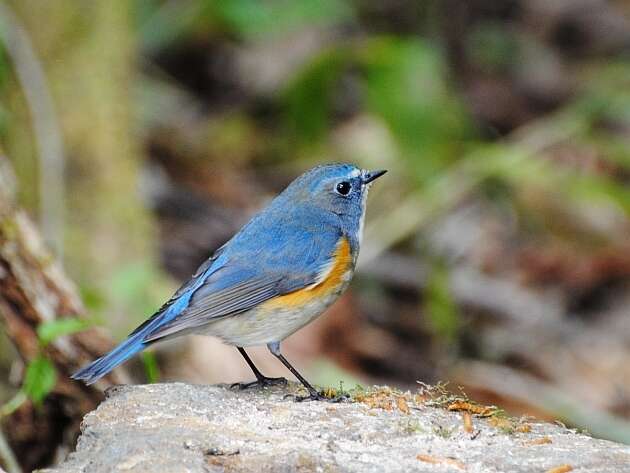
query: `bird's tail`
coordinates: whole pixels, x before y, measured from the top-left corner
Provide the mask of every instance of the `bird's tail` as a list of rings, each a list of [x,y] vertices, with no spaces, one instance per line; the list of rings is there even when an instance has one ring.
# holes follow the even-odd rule
[[[71,377],[77,380],[83,380],[85,384],[89,385],[95,382],[99,379],[107,374],[117,366],[124,362],[145,348],[147,344],[143,343],[144,333],[138,333],[133,335],[120,344],[109,353],[101,357],[77,371]]]
[[[192,292],[198,288],[204,281],[204,277],[197,277],[178,290],[175,295],[152,316],[133,331],[128,338],[110,352],[82,368],[71,376],[74,380],[82,380],[88,385],[92,384],[119,365],[146,348],[153,341],[144,341],[155,329],[168,322],[181,313],[188,305]]]

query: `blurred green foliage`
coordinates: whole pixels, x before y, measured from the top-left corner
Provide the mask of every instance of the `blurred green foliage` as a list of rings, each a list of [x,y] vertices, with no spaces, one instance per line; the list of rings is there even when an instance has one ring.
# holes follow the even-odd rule
[[[421,182],[434,177],[443,169],[449,166],[463,150],[462,146],[465,140],[473,137],[467,115],[453,90],[448,87],[445,75],[444,61],[439,48],[418,39],[376,38],[366,43],[359,53],[366,77],[366,108],[381,117],[389,127],[400,148],[410,168]]]
[[[448,87],[443,60],[438,48],[417,38],[407,39],[384,36],[327,49],[309,62],[291,81],[284,93],[287,128],[295,133],[299,142],[312,147],[326,138],[333,122],[333,101],[337,93],[342,76],[352,70],[359,71],[355,75],[366,112],[373,114],[386,124],[399,147],[401,156],[420,183],[433,178],[442,170],[454,162],[474,137],[471,122],[456,94]]]
[[[488,71],[506,71],[510,67],[517,63],[520,52],[520,47],[518,39],[513,31],[506,29],[503,23],[486,21],[476,25],[470,36],[470,40],[466,45],[467,50],[471,57],[473,62]]]
[[[159,381],[160,377],[160,371],[157,359],[153,351],[147,350],[142,352],[141,356],[147,383],[155,383]]]
[[[428,282],[425,291],[425,297],[424,312],[427,316],[427,320],[433,333],[443,342],[447,344],[452,344],[457,340],[458,332],[460,328],[460,319],[457,306],[451,294],[449,284],[449,274],[448,267],[442,262],[435,262],[432,267]]]
[[[37,406],[40,406],[43,400],[54,387],[57,380],[57,373],[53,364],[49,359],[42,355],[40,355],[29,363],[27,367],[22,389],[27,397]]]
[[[152,314],[168,296],[172,289],[171,283],[160,276],[161,271],[154,262],[143,261],[124,265],[112,274],[112,278],[108,282],[107,286],[118,298],[124,306],[133,320],[141,320]],[[118,327],[114,331],[118,337],[126,336],[128,332],[128,327]]]
[[[6,53],[1,47],[0,50],[0,90],[5,87],[10,79],[11,71],[11,65],[7,58]],[[7,121],[10,117],[10,112],[7,107],[6,104],[0,101],[0,137],[6,138],[7,128]]]
[[[327,136],[332,124],[333,94],[344,70],[349,64],[348,51],[333,49],[325,51],[303,68],[285,89],[283,98],[286,109],[286,128],[295,135],[299,143],[305,146],[311,146],[318,143]]]
[[[21,390],[35,405],[40,405],[48,394],[54,388],[57,378],[57,373],[53,364],[46,355],[44,349],[51,343],[61,337],[74,334],[84,330],[93,324],[89,320],[70,317],[61,317],[57,319],[41,323],[37,328],[37,332],[40,349],[40,354],[28,363],[24,380]]]
[[[46,347],[49,343],[62,336],[70,335],[85,330],[94,324],[90,320],[68,317],[63,317],[58,319],[41,323],[37,328],[37,332],[38,338],[42,347]]]
[[[25,402],[29,400],[39,407],[47,396],[55,387],[57,380],[57,371],[52,361],[48,358],[44,349],[58,338],[80,332],[93,324],[89,320],[70,317],[64,317],[41,323],[37,328],[39,347],[39,354],[27,364],[22,385],[18,392],[8,401],[0,407],[0,418],[9,415],[17,409]]]
[[[299,1],[281,0],[275,0],[262,2],[255,0],[230,0],[221,2],[211,1],[206,2],[212,14],[219,18],[232,31],[248,39],[265,38],[286,34],[301,28],[326,25],[351,19],[353,13],[351,4],[342,0],[303,0]]]
[[[299,1],[275,0],[262,2],[254,0],[188,0],[164,2],[153,0],[135,0],[132,5],[135,20],[140,32],[142,44],[147,50],[152,51],[188,34],[211,30],[249,40],[266,40],[284,35],[306,27],[326,26],[351,21],[354,15],[354,9],[351,3],[343,0],[303,0]]]

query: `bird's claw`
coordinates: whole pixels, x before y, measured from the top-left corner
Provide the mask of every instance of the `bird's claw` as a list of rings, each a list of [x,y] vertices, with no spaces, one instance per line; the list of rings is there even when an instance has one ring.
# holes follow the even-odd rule
[[[230,385],[230,389],[235,389],[244,390],[252,388],[262,388],[272,386],[276,386],[280,385],[285,386],[289,383],[285,378],[281,377],[276,378],[266,377],[262,377],[253,382],[245,383],[234,383]]]

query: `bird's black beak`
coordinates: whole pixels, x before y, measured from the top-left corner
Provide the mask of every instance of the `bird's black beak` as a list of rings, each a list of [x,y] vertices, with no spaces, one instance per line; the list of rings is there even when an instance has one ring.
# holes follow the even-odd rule
[[[368,171],[363,174],[362,178],[363,184],[367,184],[375,180],[383,175],[388,171],[386,170],[378,170],[374,171]]]

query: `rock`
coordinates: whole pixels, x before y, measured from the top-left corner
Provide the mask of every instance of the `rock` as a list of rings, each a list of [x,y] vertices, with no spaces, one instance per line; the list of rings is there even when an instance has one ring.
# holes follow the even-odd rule
[[[84,419],[76,450],[60,466],[44,471],[48,473],[109,472],[312,472],[542,472],[565,466],[557,471],[602,472],[630,471],[630,447],[592,438],[555,424],[523,422],[494,417],[481,418],[473,416],[473,424],[466,430],[462,412],[452,412],[443,407],[430,407],[419,398],[382,389],[378,395],[361,395],[354,397],[364,402],[298,402],[284,395],[289,391],[295,392],[296,386],[240,391],[223,386],[204,386],[176,383],[117,387],[109,390],[107,399]]]

